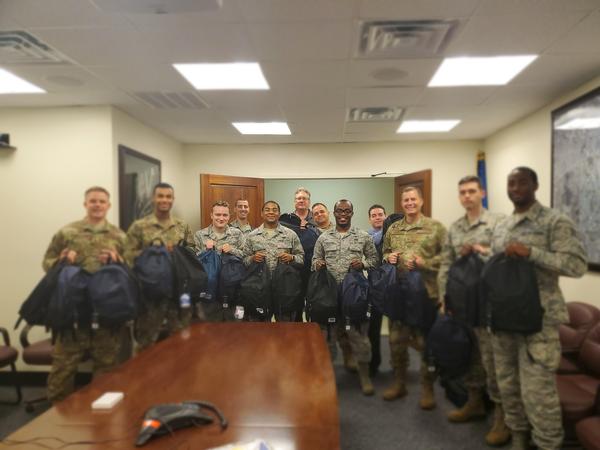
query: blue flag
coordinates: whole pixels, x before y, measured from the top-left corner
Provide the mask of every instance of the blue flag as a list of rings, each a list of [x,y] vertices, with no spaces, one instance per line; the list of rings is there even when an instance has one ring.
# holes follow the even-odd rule
[[[480,179],[482,188],[486,191],[486,197],[483,198],[482,203],[483,207],[487,209],[488,207],[488,197],[486,172],[486,168],[485,153],[483,152],[479,152],[477,158],[477,174]]]

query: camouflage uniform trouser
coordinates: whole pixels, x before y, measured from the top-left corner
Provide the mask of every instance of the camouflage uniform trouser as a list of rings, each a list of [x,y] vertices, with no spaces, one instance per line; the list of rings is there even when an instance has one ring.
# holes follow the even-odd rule
[[[363,363],[368,364],[371,360],[371,345],[368,334],[369,321],[361,323],[360,325],[351,325],[348,331],[342,323],[338,323],[338,329],[342,329],[338,334],[338,338],[340,343],[340,347],[342,347],[344,340],[347,339],[351,351],[358,363]]]
[[[409,346],[420,352],[421,359],[420,376],[421,384],[432,384],[436,378],[436,373],[428,371],[428,363],[426,359],[424,338],[422,332],[414,327],[408,326],[399,321],[390,321],[389,332],[389,340],[391,356],[390,363],[394,370],[402,376],[405,376],[407,370],[409,365],[409,355],[408,350]]]
[[[198,317],[200,321],[211,322],[232,322],[236,320],[234,317],[234,310],[231,308],[224,308],[222,303],[216,302],[199,302],[197,305],[197,309]]]
[[[135,326],[135,336],[137,344],[137,352],[141,351],[148,347],[157,341],[163,324],[166,319],[166,330],[168,335],[181,330],[189,326],[191,322],[192,308],[180,309],[172,299],[164,299],[158,302],[148,302],[145,306],[145,310],[138,316]]]
[[[88,354],[93,362],[93,375],[108,371],[116,365],[122,337],[122,329],[115,330],[102,328],[93,331],[89,329],[70,330],[60,334],[57,338],[53,350],[53,363],[48,379],[47,395],[50,401],[55,402],[62,400],[74,391],[74,382],[79,363],[83,361]]]
[[[541,332],[527,336],[519,334],[498,332],[493,334],[492,340],[498,385],[505,414],[505,422],[512,431],[528,431],[531,427],[533,442],[541,449],[548,450],[561,449],[563,434],[560,403],[556,387],[555,374],[559,364],[561,354],[558,330],[558,326],[545,325]]]
[[[501,403],[500,395],[496,379],[494,358],[491,339],[492,335],[486,328],[480,327],[475,327],[473,331],[477,339],[477,345],[475,345],[469,369],[467,373],[464,377],[465,387],[473,389],[484,389],[487,385],[487,392],[494,403]]]

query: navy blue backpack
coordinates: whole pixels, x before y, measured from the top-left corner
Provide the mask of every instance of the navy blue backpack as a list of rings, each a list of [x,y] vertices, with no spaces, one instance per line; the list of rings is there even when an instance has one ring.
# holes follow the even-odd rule
[[[67,329],[89,321],[89,305],[87,297],[87,289],[90,278],[90,274],[78,266],[72,265],[65,265],[59,273],[56,288],[50,299],[48,306],[45,323],[46,327],[53,330],[58,331]]]
[[[426,344],[426,353],[429,364],[435,367],[440,375],[444,379],[453,379],[464,375],[470,367],[472,354],[475,343],[475,339],[470,329],[462,323],[458,321],[452,316],[444,315],[440,315],[431,328],[427,337]]]
[[[385,312],[385,307],[386,297],[393,295],[391,291],[396,283],[397,274],[397,270],[395,266],[389,263],[385,263],[378,267],[368,270],[369,290],[369,299],[372,305],[379,313],[384,314]]]
[[[474,253],[463,256],[454,262],[449,268],[446,288],[445,301],[446,311],[450,312],[454,318],[464,324],[471,326],[484,326],[485,322],[484,305],[482,304],[481,285],[481,275],[484,264],[480,257]]]
[[[134,272],[140,283],[143,298],[152,302],[157,302],[165,298],[172,298],[174,281],[172,268],[171,257],[165,246],[161,246],[151,245],[142,251],[142,253],[136,258],[134,266]]]
[[[173,264],[174,286],[174,299],[178,300],[184,293],[188,294],[190,298],[195,300],[199,298],[202,292],[206,291],[208,279],[202,264],[196,257],[195,252],[185,245],[185,241],[180,241],[178,245],[174,246],[171,256]]]
[[[137,282],[132,272],[124,264],[112,263],[104,266],[91,276],[87,290],[92,309],[92,327],[96,324],[109,328],[115,328],[133,320],[137,317],[139,291]]]
[[[246,267],[242,259],[232,254],[222,253],[221,256],[221,266],[218,287],[218,295],[219,301],[231,307],[235,306],[238,302],[240,285],[246,274]]]
[[[369,320],[370,314],[370,307],[368,294],[369,290],[369,282],[362,272],[357,270],[350,270],[345,276],[341,284],[341,296],[342,312],[347,326],[350,324],[359,324]]]
[[[200,295],[200,300],[208,302],[217,302],[217,296],[219,280],[219,276],[221,268],[221,259],[218,253],[214,248],[209,250],[206,250],[196,257],[200,261],[207,276],[207,283],[204,291]]]

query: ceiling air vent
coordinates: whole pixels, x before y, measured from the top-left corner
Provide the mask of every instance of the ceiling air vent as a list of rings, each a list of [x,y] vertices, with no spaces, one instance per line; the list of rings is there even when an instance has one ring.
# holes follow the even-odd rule
[[[403,109],[399,107],[370,107],[358,108],[349,108],[348,113],[347,122],[390,122],[399,121],[401,118],[403,113]]]
[[[194,93],[188,92],[170,92],[166,93],[158,92],[136,92],[132,94],[136,99],[149,106],[156,109],[176,109],[199,110],[207,109],[209,106],[201,97]]]
[[[68,63],[65,57],[27,32],[23,31],[0,31],[0,64],[55,64]]]
[[[447,44],[453,32],[460,22],[456,20],[433,20],[431,21],[366,21],[360,22],[360,35],[359,46],[356,56],[364,58],[373,58],[384,59],[429,57],[438,55]]]

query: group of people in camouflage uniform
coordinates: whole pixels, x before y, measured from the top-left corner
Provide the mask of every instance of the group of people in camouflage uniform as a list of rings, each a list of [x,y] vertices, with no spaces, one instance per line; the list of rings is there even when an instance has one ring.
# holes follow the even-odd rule
[[[303,227],[315,227],[319,232],[310,270],[328,270],[339,284],[350,269],[363,271],[385,262],[395,265],[398,271],[420,271],[431,302],[444,311],[444,297],[449,268],[461,256],[473,253],[485,260],[500,252],[516,258],[526,258],[534,263],[544,315],[542,331],[531,335],[491,332],[483,328],[474,328],[478,346],[464,380],[468,390],[468,402],[461,408],[448,413],[451,422],[462,422],[487,415],[483,399],[486,391],[495,405],[493,426],[484,438],[488,445],[502,445],[512,440],[512,450],[530,449],[530,438],[540,450],[560,449],[563,435],[560,408],[554,376],[560,357],[558,325],[567,320],[565,303],[558,285],[559,275],[581,277],[587,270],[586,256],[574,225],[566,216],[539,203],[535,196],[538,185],[537,174],[528,167],[517,167],[508,175],[508,194],[515,211],[509,216],[489,212],[481,205],[485,194],[478,177],[463,177],[458,184],[459,199],[466,212],[447,231],[441,223],[422,214],[423,196],[418,187],[406,187],[401,194],[402,218],[390,225],[384,237],[381,232],[386,214],[383,206],[376,204],[369,209],[369,219],[373,228],[368,233],[351,225],[354,209],[351,200],[341,199],[333,207],[334,223],[330,220],[327,206],[320,202],[310,206],[310,192],[300,187],[295,194],[295,214]],[[44,258],[45,271],[64,258],[92,273],[111,260],[133,265],[136,257],[149,245],[163,245],[170,249],[182,240],[198,254],[211,248],[243,258],[246,264],[264,261],[271,272],[278,262],[304,264],[304,251],[297,234],[279,223],[280,207],[275,201],[267,201],[261,208],[263,223],[253,230],[247,219],[250,206],[246,200],[235,202],[236,220],[230,223],[229,203],[220,200],[212,206],[211,225],[193,234],[189,226],[171,215],[174,198],[174,189],[164,182],[154,188],[152,214],[133,223],[126,234],[105,220],[110,205],[109,192],[100,187],[89,188],[85,194],[86,217],[63,228],[54,236]],[[72,389],[77,366],[85,352],[91,356],[95,373],[107,370],[116,364],[121,336],[120,330],[85,330],[61,334],[54,347],[53,364],[48,381],[49,398],[54,401],[64,398]],[[407,395],[406,376],[410,346],[421,353],[421,408],[427,411],[436,407],[433,385],[437,374],[428,370],[424,358],[424,337],[420,330],[392,320],[388,326],[393,381],[382,397],[390,401]],[[338,326],[334,333],[327,333],[330,350],[335,358],[336,342],[342,347],[346,369],[358,373],[362,393],[372,396],[375,391],[370,378],[376,371],[379,353],[372,336],[374,323],[378,342],[382,317],[372,316],[372,321],[350,327]],[[135,337],[139,352],[155,342],[161,330],[171,333],[190,325],[191,312],[182,313],[173,299],[165,298],[146,307],[135,323]],[[202,304],[199,314],[202,319],[213,321],[236,320],[219,305]],[[295,313],[276,320],[301,321],[302,317]]]

